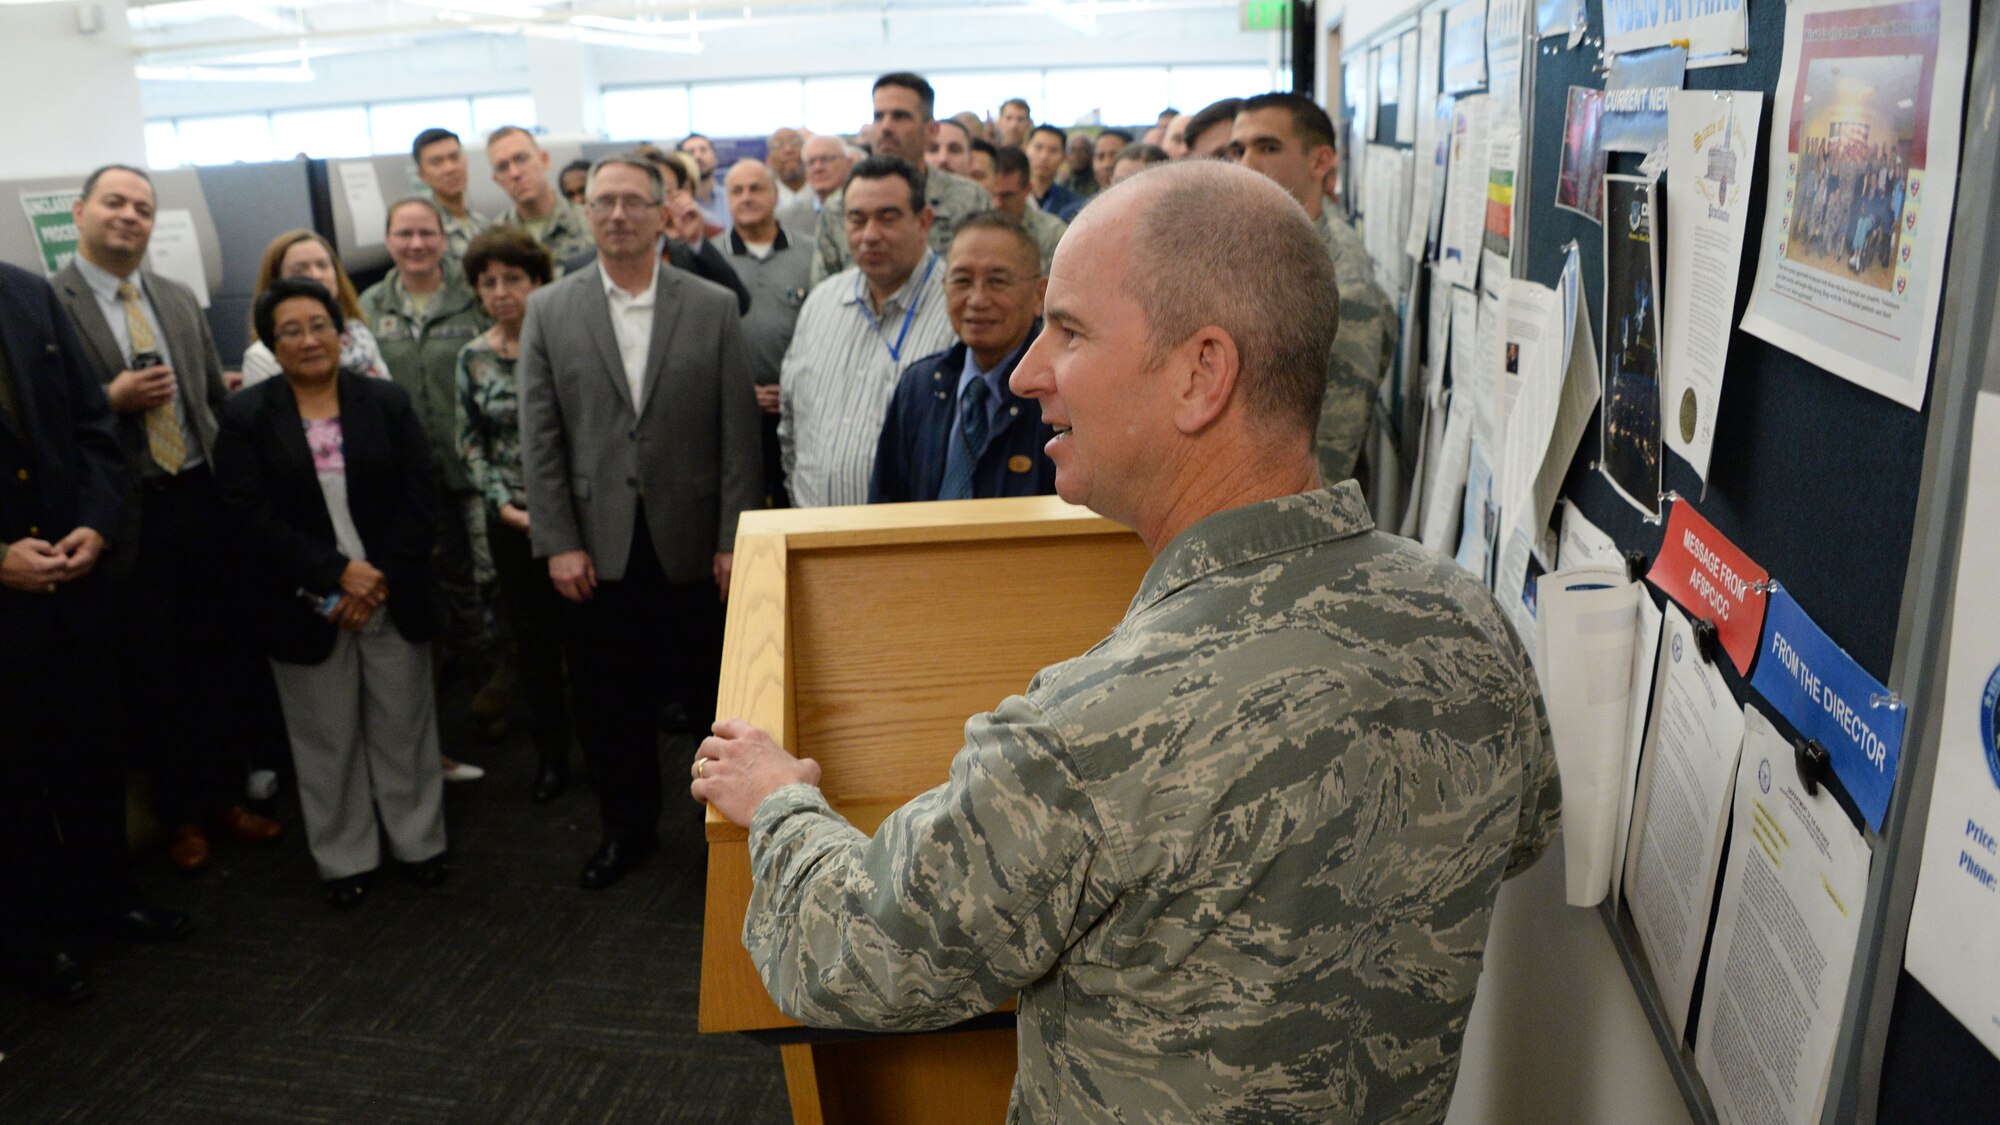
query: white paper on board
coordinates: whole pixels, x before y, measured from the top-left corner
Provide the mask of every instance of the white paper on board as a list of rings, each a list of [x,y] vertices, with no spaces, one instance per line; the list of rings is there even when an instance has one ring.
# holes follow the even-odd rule
[[[211,300],[201,248],[192,212],[181,207],[157,210],[152,234],[148,246],[148,265],[153,272],[186,286],[193,292],[202,308],[208,308]]]
[[[335,164],[352,223],[355,244],[362,247],[383,245],[387,217],[386,206],[374,165],[367,161],[342,161]]]
[[[1905,968],[1992,1053],[2000,1055],[2000,905],[2000,769],[1993,764],[2000,755],[2000,628],[2000,587],[1992,578],[2000,569],[2000,394],[1988,392],[1976,399],[1949,643],[1945,668],[1942,730],[1917,887],[1908,934]]]
[[[1623,753],[1624,774],[1615,826],[1614,854],[1620,858],[1613,868],[1610,894],[1614,902],[1621,896],[1630,837],[1638,774],[1656,682],[1656,669],[1664,620],[1663,612],[1648,593],[1637,601],[1638,624],[1631,664],[1631,705]]]
[[[1614,540],[1586,517],[1571,500],[1561,500],[1562,515],[1557,565],[1565,570],[1588,566],[1623,566],[1623,558]]]
[[[1625,875],[1625,890],[1633,921],[1676,1038],[1684,1035],[1696,977],[1702,958],[1743,732],[1743,715],[1719,669],[1699,655],[1691,623],[1675,604],[1668,603],[1657,667],[1652,716],[1642,754]]]
[[[1472,410],[1469,404],[1461,405],[1456,394],[1449,396],[1444,430],[1436,464],[1430,481],[1420,542],[1427,548],[1443,552],[1451,551],[1456,541],[1470,459],[1472,439]]]
[[[1663,440],[1706,481],[1715,434],[1722,383],[1730,342],[1761,120],[1762,94],[1757,91],[1675,93],[1668,114],[1666,286],[1673,307],[1661,315],[1665,333],[1661,378]]]
[[[1620,565],[1580,567],[1547,573],[1538,580],[1536,627],[1536,664],[1562,784],[1567,904],[1593,907],[1604,900],[1620,858],[1615,849],[1632,690],[1631,655],[1638,631],[1637,602],[1648,596]]]
[[[1491,100],[1487,95],[1460,98],[1454,105],[1439,261],[1444,277],[1452,284],[1471,289],[1477,282],[1484,234],[1488,183],[1488,122]]]
[[[1781,1120],[1790,1125],[1812,1125],[1820,1120],[1858,937],[1872,852],[1827,788],[1808,794],[1798,776],[1791,745],[1756,707],[1745,705],[1743,753],[1737,775],[1732,841],[1723,882],[1694,1055],[1722,1125],[1744,1125]]]

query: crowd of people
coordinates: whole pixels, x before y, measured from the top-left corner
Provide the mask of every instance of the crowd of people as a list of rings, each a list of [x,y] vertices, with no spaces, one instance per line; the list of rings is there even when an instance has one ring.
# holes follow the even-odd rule
[[[19,977],[39,996],[72,1003],[93,991],[74,938],[87,930],[138,940],[177,940],[194,928],[186,914],[143,901],[124,872],[126,767],[144,766],[177,868],[208,865],[215,833],[242,844],[269,843],[284,827],[245,806],[246,747],[263,738],[288,744],[308,845],[331,905],[358,907],[385,858],[421,887],[449,877],[442,785],[480,772],[442,754],[438,713],[445,684],[471,682],[474,729],[498,734],[519,696],[538,752],[532,800],[561,797],[580,743],[602,830],[578,882],[610,887],[656,852],[663,791],[657,732],[708,732],[738,516],[756,508],[1047,494],[1060,490],[1047,447],[1071,435],[1017,388],[1016,369],[1044,331],[1044,299],[1065,233],[1107,190],[1163,164],[1209,158],[1239,163],[1280,185],[1330,256],[1339,310],[1317,411],[1316,467],[1329,485],[1361,472],[1377,389],[1397,347],[1397,317],[1356,234],[1331,205],[1337,160],[1332,122],[1308,97],[1273,93],[1160,116],[1147,130],[1063,130],[1013,98],[991,122],[972,112],[942,118],[922,76],[892,72],[873,84],[871,122],[853,139],[780,128],[763,157],[724,165],[703,135],[556,169],[532,132],[505,126],[483,139],[487,161],[510,206],[491,218],[470,208],[463,139],[429,128],[411,146],[421,191],[386,208],[387,277],[358,293],[332,243],[305,229],[272,238],[256,278],[250,349],[227,364],[191,292],[143,267],[156,200],[145,170],[112,165],[91,174],[76,205],[78,254],[52,282],[0,266],[0,610],[0,707],[30,749],[0,760],[0,895],[21,906],[0,934]],[[1220,254],[1269,208],[1210,214],[1185,236]],[[120,684],[111,707],[81,685]]]
[[[1849,274],[1860,275],[1892,266],[1908,175],[1906,156],[1898,146],[1836,141],[1830,138],[1808,138],[1801,153],[1798,181],[1799,206],[1793,239],[1803,249],[1844,266]],[[1885,275],[1870,282],[1887,289]]]

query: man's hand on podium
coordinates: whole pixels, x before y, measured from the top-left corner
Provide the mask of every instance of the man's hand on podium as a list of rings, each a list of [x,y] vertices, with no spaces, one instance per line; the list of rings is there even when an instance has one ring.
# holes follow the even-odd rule
[[[712,724],[713,734],[700,744],[692,769],[691,795],[710,804],[731,821],[747,828],[760,803],[775,790],[791,784],[818,785],[822,770],[815,760],[795,758],[764,731],[741,719],[724,719]]]

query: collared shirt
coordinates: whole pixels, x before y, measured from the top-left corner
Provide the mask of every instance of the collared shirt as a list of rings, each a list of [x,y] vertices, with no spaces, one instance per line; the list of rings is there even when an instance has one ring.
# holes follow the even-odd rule
[[[804,304],[782,366],[779,435],[782,458],[793,504],[802,507],[865,503],[875,455],[888,405],[902,371],[920,359],[948,348],[955,340],[946,308],[942,259],[932,251],[897,292],[884,301],[879,313],[863,304],[870,299],[858,268],[845,270],[815,287]]]
[[[991,198],[986,190],[970,180],[942,170],[930,170],[926,176],[926,201],[934,215],[928,238],[929,247],[940,254],[948,253],[952,237],[959,224],[974,214],[992,208]],[[854,265],[847,239],[843,188],[825,197],[817,219],[816,253],[812,277],[814,283]]]
[[[962,403],[968,386],[975,380],[984,380],[988,392],[985,408],[988,436],[995,432],[1000,411],[1006,405],[1000,372],[1007,371],[1009,363],[1024,349],[1025,344],[1011,351],[992,371],[982,371],[972,350],[968,347],[953,401],[955,405]],[[947,465],[964,447],[962,412],[961,407],[953,412],[954,423],[950,428],[947,447]],[[977,461],[979,451],[974,451],[973,460]]]
[[[748,364],[755,385],[770,385],[779,382],[782,365],[809,290],[811,245],[794,239],[780,226],[769,254],[760,258],[754,254],[736,229],[726,237],[733,270],[751,294],[751,303],[741,322]]]
[[[1316,227],[1333,262],[1340,301],[1340,322],[1329,362],[1327,384],[1316,441],[1322,481],[1330,485],[1352,476],[1371,429],[1375,396],[1393,361],[1401,326],[1395,305],[1375,281],[1373,264],[1358,233],[1323,203]]]
[[[783,786],[756,808],[748,839],[754,881],[743,940],[779,1009],[811,1026],[905,1031],[945,1027],[1020,997],[1012,1122],[1443,1120],[1499,883],[1547,848],[1560,804],[1555,763],[1533,670],[1491,594],[1447,558],[1375,529],[1353,483],[1218,512],[1181,533],[1154,560],[1121,623],[1088,653],[1038,672],[1026,691],[969,720],[948,781],[889,815],[871,839],[834,813],[814,786]]]
[[[138,305],[154,336],[153,351],[161,357],[161,363],[171,368],[175,366],[169,340],[153,304],[141,270],[136,270],[127,277],[119,277],[90,261],[79,252],[73,259],[96,299],[100,310],[122,354],[129,364],[135,356],[125,304],[118,294],[119,286],[128,281],[138,289]],[[173,383],[175,408],[186,453],[182,466],[183,471],[203,463],[200,443],[188,409],[188,400],[177,373]]]
[[[613,281],[608,271],[600,266],[601,278],[609,304],[610,315],[635,413],[642,408],[646,362],[650,344],[659,271],[661,267],[656,265],[645,290],[636,295],[629,294]]]
[[[709,201],[703,202],[697,194],[694,198],[697,208],[701,211],[708,226],[721,228],[722,232],[733,228],[733,219],[728,206],[726,195],[718,182]]]
[[[594,240],[582,209],[558,193],[554,197],[554,206],[539,231],[534,232],[536,239],[550,252],[555,264],[555,276],[559,277],[565,272],[565,263],[581,256],[594,247]],[[494,221],[494,226],[516,226],[528,229],[528,224],[519,214],[518,206],[511,206]]]

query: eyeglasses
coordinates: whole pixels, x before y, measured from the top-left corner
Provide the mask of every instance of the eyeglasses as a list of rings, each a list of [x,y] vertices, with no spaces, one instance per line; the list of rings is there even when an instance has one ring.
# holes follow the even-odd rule
[[[608,217],[622,210],[628,214],[639,214],[649,209],[661,206],[661,202],[638,196],[595,197],[587,201],[586,207],[592,214],[601,217]]]
[[[948,277],[945,282],[945,287],[950,294],[963,295],[978,291],[983,291],[994,296],[1001,296],[1021,284],[1022,280],[1007,274],[982,277],[958,275]]]
[[[277,340],[289,343],[296,343],[309,335],[331,335],[337,332],[330,318],[320,317],[302,324],[291,323],[275,331]]]

